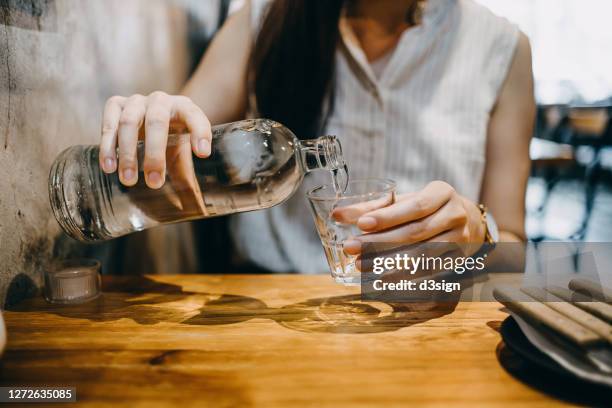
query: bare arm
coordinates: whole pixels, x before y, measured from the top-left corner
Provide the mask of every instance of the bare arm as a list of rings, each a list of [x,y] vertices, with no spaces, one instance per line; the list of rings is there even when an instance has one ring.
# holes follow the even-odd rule
[[[522,32],[516,54],[490,119],[486,155],[486,164],[482,188],[481,199],[495,218],[500,231],[500,240],[505,241],[525,240],[525,193],[530,170],[529,147],[535,119],[535,106],[531,51],[528,38]]]
[[[211,150],[211,125],[240,119],[244,116],[247,104],[246,74],[251,45],[250,0],[239,12],[230,17],[212,43],[196,72],[185,88],[182,95],[171,95],[157,91],[148,95],[116,96],[109,99],[104,109],[99,159],[101,168],[107,173],[118,171],[121,183],[127,186],[135,186],[139,177],[139,165],[142,165],[146,183],[150,188],[161,188],[166,178],[166,151],[168,134],[171,129],[178,131],[186,128],[191,135],[191,147],[194,154],[201,158],[209,157]],[[145,148],[144,163],[137,163],[137,141],[144,130]],[[188,163],[191,159],[190,151],[185,150],[178,156],[177,163]],[[119,151],[117,162],[116,155],[117,146]]]
[[[242,9],[230,16],[220,31],[215,37],[196,71],[183,90],[182,94],[191,98],[195,104],[199,106],[207,116],[212,124],[226,123],[244,118],[247,104],[247,70],[252,41],[252,32],[250,18],[250,1],[247,1]]]

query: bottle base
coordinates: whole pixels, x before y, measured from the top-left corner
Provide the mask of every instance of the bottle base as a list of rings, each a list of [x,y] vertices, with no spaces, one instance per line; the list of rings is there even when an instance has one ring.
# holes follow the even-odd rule
[[[67,191],[66,188],[71,188],[77,185],[79,173],[76,168],[67,168],[66,166],[75,166],[74,156],[74,148],[69,148],[62,152],[52,166],[50,170],[48,187],[50,205],[55,218],[65,233],[74,239],[86,243],[96,241],[94,237],[87,236],[77,223],[74,217],[78,212],[78,203],[82,198],[82,193],[71,191]]]

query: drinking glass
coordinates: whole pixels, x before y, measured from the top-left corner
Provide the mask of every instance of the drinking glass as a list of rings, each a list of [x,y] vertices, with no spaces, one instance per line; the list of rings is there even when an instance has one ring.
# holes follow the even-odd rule
[[[380,179],[367,179],[350,181],[345,192],[341,194],[336,192],[333,185],[323,185],[308,191],[307,196],[314,218],[315,224],[325,252],[332,276],[336,282],[346,285],[360,285],[360,272],[355,265],[357,257],[345,254],[343,250],[343,243],[348,239],[364,233],[355,225],[360,216],[366,213],[392,204],[395,199],[395,181]]]

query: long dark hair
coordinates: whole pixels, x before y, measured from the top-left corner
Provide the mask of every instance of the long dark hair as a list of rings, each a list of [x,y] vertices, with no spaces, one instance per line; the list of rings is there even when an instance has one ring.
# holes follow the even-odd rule
[[[258,114],[263,117],[275,120],[286,125],[300,138],[316,137],[324,126],[325,118],[333,108],[333,84],[335,69],[335,52],[339,39],[339,20],[345,0],[274,0],[271,4],[255,43],[250,62],[250,83],[255,95]]]

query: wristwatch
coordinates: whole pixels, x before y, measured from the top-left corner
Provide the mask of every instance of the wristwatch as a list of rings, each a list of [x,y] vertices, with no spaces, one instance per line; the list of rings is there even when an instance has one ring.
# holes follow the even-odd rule
[[[487,207],[482,204],[479,204],[478,207],[481,213],[481,219],[485,227],[485,243],[494,246],[499,242],[499,232],[498,227],[492,215],[488,212]]]

